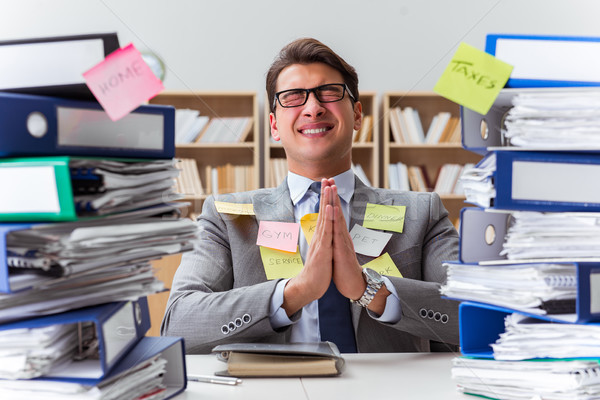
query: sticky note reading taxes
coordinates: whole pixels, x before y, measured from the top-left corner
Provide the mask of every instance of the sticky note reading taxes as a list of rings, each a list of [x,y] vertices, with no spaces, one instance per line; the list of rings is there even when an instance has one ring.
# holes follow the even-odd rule
[[[366,264],[362,265],[363,269],[364,268],[368,267],[376,271],[381,275],[391,276],[396,277],[403,277],[399,270],[387,252],[382,255]]]
[[[514,67],[502,61],[493,56],[465,43],[461,43],[449,64],[434,87],[435,92],[452,101],[482,114],[486,114],[493,104],[496,98],[508,80]]]
[[[261,246],[260,249],[261,256],[267,279],[270,280],[282,278],[283,279],[291,278],[297,275],[303,267],[303,263],[299,251],[293,253],[285,252]]]
[[[291,223],[272,221],[261,221],[259,225],[259,230],[256,244],[262,246],[294,253],[298,249],[299,223]]]
[[[362,226],[355,224],[350,232],[350,235],[354,245],[355,253],[361,254],[373,257],[378,257],[392,236],[392,234],[368,229]]]
[[[214,203],[216,208],[219,213],[239,215],[255,215],[253,208],[253,204],[230,203],[226,202],[216,201]]]
[[[308,244],[310,244],[315,231],[318,217],[318,213],[311,213],[303,216],[300,221],[301,227]]]
[[[402,233],[403,231],[404,219],[406,211],[406,206],[376,205],[378,204],[367,203],[363,224],[365,228],[384,230]]]
[[[155,75],[143,59],[140,52],[131,43],[125,47],[117,50],[110,54],[102,61],[83,74],[85,80],[88,87],[110,118],[115,121],[123,117],[164,89],[162,82]]]

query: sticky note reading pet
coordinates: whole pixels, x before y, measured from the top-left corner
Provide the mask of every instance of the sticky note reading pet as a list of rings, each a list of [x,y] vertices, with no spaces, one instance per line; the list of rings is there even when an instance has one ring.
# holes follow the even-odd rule
[[[297,247],[299,234],[299,223],[291,223],[271,221],[260,221],[258,235],[256,244],[262,246],[294,253],[297,251]]]
[[[110,118],[115,121],[123,117],[143,103],[157,94],[164,89],[162,82],[157,78],[143,59],[140,52],[131,43],[125,47],[117,50],[110,54],[101,62],[87,71],[83,75],[87,85]]]
[[[367,203],[363,224],[365,228],[384,230],[402,233],[403,229],[405,213],[406,213],[406,206],[379,205],[375,204]]]
[[[214,202],[216,208],[219,213],[239,215],[255,215],[253,208],[253,204],[243,204],[223,202],[219,201]]]
[[[391,276],[396,277],[403,277],[399,270],[391,258],[388,252],[373,260],[366,264],[362,265],[363,269],[364,268],[368,267],[376,271],[381,275]]]
[[[318,213],[311,213],[303,216],[300,221],[301,227],[308,244],[310,244],[315,231],[318,217]]]
[[[303,267],[303,263],[299,251],[293,253],[285,252],[261,246],[260,249],[261,256],[267,279],[270,280],[282,278],[283,279],[291,278],[297,275]]]
[[[465,43],[461,43],[449,64],[434,87],[435,92],[452,101],[482,114],[486,114],[489,110],[510,76],[513,66],[498,59],[493,56]]]
[[[392,236],[392,234],[378,231],[371,230],[357,224],[355,224],[350,232],[350,235],[354,245],[355,252],[361,254],[373,257],[378,257]]]

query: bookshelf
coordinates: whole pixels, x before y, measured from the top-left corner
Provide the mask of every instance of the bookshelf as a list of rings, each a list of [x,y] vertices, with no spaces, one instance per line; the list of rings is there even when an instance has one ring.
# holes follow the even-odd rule
[[[377,97],[375,92],[362,91],[359,98],[363,107],[363,121],[370,119],[371,130],[370,140],[366,141],[353,143],[352,155],[353,163],[361,166],[372,186],[375,187],[380,187],[380,152],[379,115],[378,110]],[[285,152],[280,142],[275,142],[271,139],[269,119],[269,105],[265,103],[264,122],[264,136],[263,169],[264,173],[263,177],[264,187],[273,187],[279,185],[283,179],[281,174],[287,174],[287,164],[283,161],[285,158]],[[276,165],[277,160],[281,161],[280,165]],[[279,168],[279,173],[274,172]],[[369,119],[364,117],[369,115]]]
[[[192,203],[190,211],[193,214],[199,214],[204,200],[211,191],[209,183],[211,181],[207,167],[224,167],[228,163],[233,167],[241,166],[252,167],[251,172],[243,177],[238,176],[236,180],[244,180],[249,189],[256,189],[261,186],[260,177],[260,152],[258,120],[258,105],[256,93],[247,91],[221,92],[177,91],[167,91],[161,93],[149,101],[153,104],[171,105],[178,109],[187,109],[198,110],[200,114],[211,118],[240,117],[252,117],[252,126],[244,141],[235,143],[202,143],[198,141],[192,143],[176,145],[176,158],[194,159],[197,165],[198,173],[204,189],[204,194],[188,195],[182,200]],[[224,182],[220,178],[219,193],[225,193],[238,191],[231,180]]]
[[[460,117],[460,109],[457,104],[440,96],[433,92],[384,92],[382,108],[383,112],[383,187],[389,188],[389,175],[388,168],[391,163],[401,162],[410,166],[423,166],[425,177],[433,188],[440,168],[445,164],[457,164],[476,163],[482,158],[478,154],[465,150],[459,142],[451,142],[432,144],[401,144],[394,142],[391,127],[390,110],[394,107],[411,107],[418,111],[424,131],[427,132],[434,116],[441,112],[449,112],[452,117]],[[467,206],[464,195],[448,194],[439,194],[443,202],[449,212],[449,216],[452,222],[457,225],[461,208]]]

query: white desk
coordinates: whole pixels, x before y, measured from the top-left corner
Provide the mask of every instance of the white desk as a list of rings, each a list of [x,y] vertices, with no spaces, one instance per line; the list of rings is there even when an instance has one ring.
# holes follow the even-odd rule
[[[233,399],[255,400],[298,400],[376,399],[408,399],[412,400],[451,399],[465,400],[475,398],[457,392],[450,375],[453,353],[373,353],[369,354],[344,354],[346,368],[342,375],[337,377],[301,378],[245,378],[242,384],[234,386],[194,382],[189,382],[186,390],[176,400],[190,399],[221,400]],[[213,375],[215,371],[224,370],[225,364],[217,360],[215,355],[189,355],[186,357],[188,373],[208,375]]]

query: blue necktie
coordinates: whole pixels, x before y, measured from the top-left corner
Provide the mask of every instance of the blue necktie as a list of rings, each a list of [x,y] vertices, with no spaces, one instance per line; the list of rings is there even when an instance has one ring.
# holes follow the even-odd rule
[[[332,280],[325,294],[318,300],[319,322],[321,336],[321,340],[334,342],[342,353],[357,353],[353,326],[352,324],[350,304],[349,300],[340,293]],[[320,182],[314,182],[309,189],[316,192],[319,197],[314,212],[319,213],[320,197]]]

